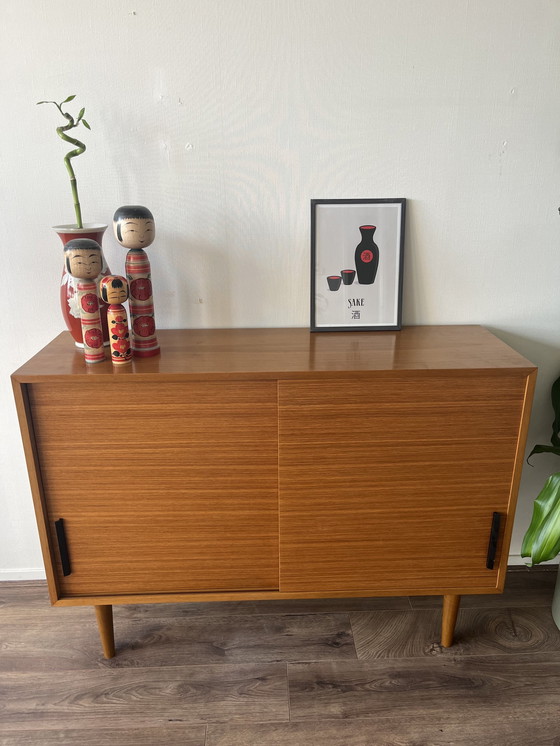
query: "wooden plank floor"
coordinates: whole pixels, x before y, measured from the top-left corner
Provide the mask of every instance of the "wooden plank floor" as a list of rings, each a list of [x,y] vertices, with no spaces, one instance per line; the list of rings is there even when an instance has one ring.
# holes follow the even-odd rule
[[[504,595],[464,597],[457,624],[456,645],[446,650],[438,645],[441,599],[432,597],[153,605],[114,607],[117,658],[103,659],[92,607],[51,609],[44,582],[0,583],[0,745],[160,746],[405,746],[560,746],[560,633],[549,614],[556,567],[510,570]]]

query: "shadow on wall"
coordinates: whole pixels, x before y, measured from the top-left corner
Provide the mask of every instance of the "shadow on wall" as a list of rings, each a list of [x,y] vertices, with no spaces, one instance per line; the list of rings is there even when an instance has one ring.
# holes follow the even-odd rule
[[[231,257],[227,252],[214,244],[199,242],[191,242],[179,234],[167,234],[165,238],[166,245],[170,247],[169,256],[177,256],[177,261],[162,261],[157,270],[161,311],[160,316],[165,316],[166,322],[162,326],[173,328],[213,328],[227,326],[227,320],[232,318],[232,289],[227,279],[230,274],[229,264]]]
[[[560,346],[549,345],[534,339],[502,330],[494,327],[487,327],[491,332],[526,358],[538,368],[537,382],[532,409],[531,426],[528,441],[528,446],[532,447],[533,438],[539,442],[547,442],[550,437],[550,425],[554,417],[550,397],[550,391],[552,383],[560,374]]]
[[[527,337],[494,327],[488,326],[488,330],[529,360],[539,368],[538,381],[538,386],[542,388],[544,386],[548,388],[547,395],[553,381],[557,378],[560,372],[560,345],[549,345],[529,337]]]

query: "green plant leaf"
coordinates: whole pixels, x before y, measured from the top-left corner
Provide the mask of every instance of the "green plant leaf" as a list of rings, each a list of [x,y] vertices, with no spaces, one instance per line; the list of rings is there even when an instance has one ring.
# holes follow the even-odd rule
[[[543,522],[534,540],[532,552],[533,564],[555,559],[560,552],[560,502],[557,502],[552,509]]]
[[[76,96],[77,95],[69,95],[61,104],[61,105],[68,102],[72,101]]]
[[[79,113],[77,118],[77,122],[79,122],[81,120],[85,113],[85,108],[82,108]]]
[[[560,456],[560,446],[546,445],[538,444],[537,446],[536,444],[527,458],[528,461],[534,454],[545,453],[552,453],[556,455]]]
[[[552,427],[552,432],[551,443],[555,446],[560,446],[560,377],[553,382],[551,389],[551,399],[555,417]]]
[[[549,477],[534,503],[532,520],[523,539],[521,550],[521,557],[530,557],[532,565],[554,559],[560,552],[560,471]]]
[[[89,130],[91,130],[91,128],[87,121],[84,119],[81,120],[84,126]]]

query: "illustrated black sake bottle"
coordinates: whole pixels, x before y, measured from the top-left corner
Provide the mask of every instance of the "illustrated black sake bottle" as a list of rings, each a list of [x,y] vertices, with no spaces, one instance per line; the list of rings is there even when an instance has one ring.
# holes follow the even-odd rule
[[[375,280],[379,263],[379,247],[374,243],[373,236],[377,226],[371,225],[364,225],[359,228],[362,238],[355,251],[355,261],[357,278],[359,284],[372,284]]]

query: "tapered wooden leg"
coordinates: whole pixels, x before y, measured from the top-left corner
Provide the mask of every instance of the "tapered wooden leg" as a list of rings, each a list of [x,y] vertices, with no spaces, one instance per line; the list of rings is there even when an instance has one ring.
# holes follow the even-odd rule
[[[105,658],[110,658],[114,657],[115,653],[112,605],[100,605],[94,607],[95,609],[100,636]]]
[[[457,595],[444,595],[443,600],[442,625],[442,630],[441,643],[442,647],[450,647],[453,643],[454,632],[461,596]]]

